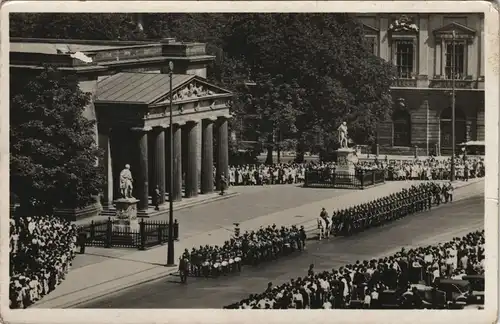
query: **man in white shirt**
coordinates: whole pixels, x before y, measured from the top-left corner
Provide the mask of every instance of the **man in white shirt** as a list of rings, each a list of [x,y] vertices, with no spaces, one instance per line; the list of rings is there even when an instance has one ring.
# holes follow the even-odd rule
[[[438,267],[433,267],[432,276],[432,282],[435,283],[435,282],[439,277],[440,279],[440,272]]]
[[[365,294],[363,305],[363,308],[366,309],[370,309],[371,307],[371,297],[370,290],[367,290]]]
[[[378,289],[373,289],[373,290],[370,295],[371,299],[370,304],[372,308],[374,308],[378,306],[378,302],[379,294],[377,290]]]

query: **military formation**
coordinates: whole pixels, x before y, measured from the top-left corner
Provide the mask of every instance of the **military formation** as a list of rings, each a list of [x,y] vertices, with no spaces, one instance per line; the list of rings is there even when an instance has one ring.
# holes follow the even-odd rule
[[[377,227],[418,212],[430,210],[433,204],[438,205],[443,202],[453,201],[453,188],[451,183],[443,184],[429,182],[414,185],[409,188],[382,198],[373,201],[334,212],[330,220],[324,211],[319,215],[331,226],[327,226],[332,232],[335,235],[349,236],[373,227]]]
[[[304,249],[307,237],[304,226],[279,227],[275,224],[255,231],[241,233],[237,223],[233,236],[221,246],[201,246],[190,251],[186,249],[180,258],[179,267],[182,283],[186,282],[188,276],[214,278],[236,272],[240,272],[244,265],[256,265],[279,258]],[[320,215],[329,226],[326,227],[335,235],[349,236],[374,227],[380,226],[415,213],[429,210],[432,206],[453,200],[453,188],[451,183],[441,184],[430,182],[414,185],[397,193],[369,202],[334,212],[330,218],[324,209]]]
[[[275,224],[255,231],[245,232],[242,236],[237,225],[233,236],[221,246],[201,246],[190,251],[186,249],[181,257],[179,270],[181,274],[181,278],[184,283],[187,279],[187,276],[210,277],[217,277],[231,273],[241,271],[243,265],[257,265],[263,262],[277,259],[281,257],[297,251],[302,251],[305,245],[306,237],[305,230],[303,226],[299,228],[295,226],[278,228]]]

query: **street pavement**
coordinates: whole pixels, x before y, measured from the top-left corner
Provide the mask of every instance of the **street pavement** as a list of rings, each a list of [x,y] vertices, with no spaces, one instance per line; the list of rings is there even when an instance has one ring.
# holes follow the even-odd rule
[[[179,276],[171,276],[146,283],[75,307],[80,308],[219,308],[245,298],[250,294],[264,291],[269,281],[278,284],[306,274],[309,264],[314,263],[317,271],[337,268],[348,263],[391,254],[404,247],[424,246],[450,240],[455,237],[464,235],[468,232],[484,228],[484,195],[476,194],[473,198],[465,197],[451,204],[442,205],[429,212],[412,215],[379,228],[375,228],[347,238],[341,237],[308,244],[305,252],[295,254],[289,257],[254,267],[248,266],[243,268],[242,272],[217,279],[190,278],[187,285],[180,284]]]
[[[272,186],[242,186],[232,187],[230,191],[237,192],[238,196],[233,196],[228,199],[211,202],[180,210],[174,212],[174,218],[180,222],[180,237],[181,241],[216,229],[225,228],[228,234],[233,231],[235,221],[241,223],[248,220],[280,211],[284,209],[294,208],[303,205],[352,193],[348,190],[305,189],[297,185],[276,185]],[[110,249],[95,247],[86,247],[86,255],[78,255],[73,263],[72,270],[114,258],[123,257],[137,250],[127,249]],[[165,215],[153,220],[166,219],[169,215]]]
[[[241,231],[257,229],[274,223],[280,226],[303,225],[308,229],[316,228],[316,218],[322,206],[330,211],[344,208],[385,196],[411,186],[414,182],[393,182],[363,190],[343,190],[303,188],[296,185],[282,185],[259,187],[234,187],[243,194],[231,198],[176,212],[180,225],[180,241],[175,243],[176,261],[182,250],[203,245],[219,245],[229,238],[233,230],[233,222],[240,222]],[[86,254],[77,256],[73,263],[72,270],[66,275],[66,279],[52,292],[35,304],[31,308],[68,308],[152,280],[165,277],[177,271],[176,267],[165,267],[166,255],[166,246],[159,246],[145,251],[117,249],[87,248]],[[468,183],[459,182],[455,184],[457,199],[476,194],[484,194],[484,180],[477,179]]]

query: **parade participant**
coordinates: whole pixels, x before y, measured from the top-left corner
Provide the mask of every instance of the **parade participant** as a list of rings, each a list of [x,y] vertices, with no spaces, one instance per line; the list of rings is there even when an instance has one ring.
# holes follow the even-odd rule
[[[156,186],[154,192],[153,198],[152,200],[154,208],[157,212],[159,209],[159,204],[161,200],[161,194],[159,188],[159,186]]]
[[[187,260],[191,260],[191,269],[190,274],[195,276],[216,277],[223,273],[225,275],[231,272],[241,271],[242,263],[256,265],[262,262],[273,260],[298,250],[302,250],[305,243],[306,236],[304,226],[300,229],[295,226],[279,228],[274,224],[256,231],[246,232],[242,235],[236,235],[232,237],[221,246],[201,246],[197,249],[193,248],[191,252],[186,250],[182,256]]]
[[[184,256],[180,257],[179,266],[179,271],[181,282],[181,283],[186,284],[189,271],[189,263],[187,257],[188,256],[182,255]]]
[[[226,188],[227,184],[227,182],[226,178],[224,174],[223,173],[220,177],[220,195],[224,195],[225,193]]]

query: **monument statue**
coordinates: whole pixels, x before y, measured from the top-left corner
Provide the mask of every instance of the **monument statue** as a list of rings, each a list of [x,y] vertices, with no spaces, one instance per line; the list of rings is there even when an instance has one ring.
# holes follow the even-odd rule
[[[121,171],[120,176],[120,186],[121,194],[122,198],[132,198],[133,180],[132,175],[130,169],[130,165],[126,164],[124,169]]]
[[[338,133],[340,146],[342,148],[348,148],[348,139],[347,134],[348,136],[348,131],[346,122],[343,122],[339,127],[338,129]]]

